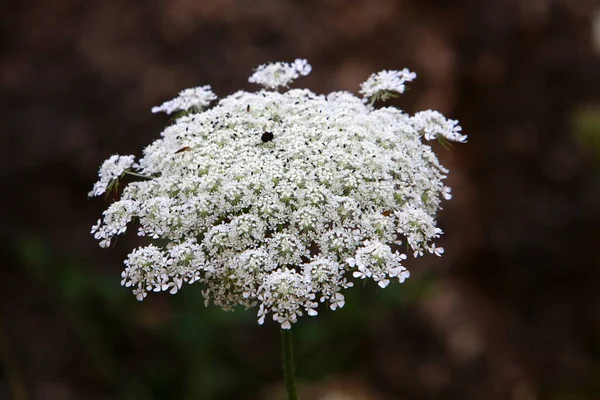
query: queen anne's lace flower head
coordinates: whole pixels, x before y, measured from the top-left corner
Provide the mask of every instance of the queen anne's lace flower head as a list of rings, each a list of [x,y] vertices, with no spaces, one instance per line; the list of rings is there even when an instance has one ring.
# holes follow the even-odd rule
[[[131,288],[140,301],[150,292],[177,292],[186,283],[202,283],[204,299],[227,310],[239,305],[258,308],[259,324],[269,316],[287,330],[301,315],[316,315],[321,302],[333,310],[345,306],[343,290],[352,286],[354,279],[375,281],[382,289],[394,281],[403,282],[410,274],[402,264],[406,257],[399,249],[404,240],[415,257],[428,253],[441,256],[444,250],[432,241],[442,235],[435,218],[442,200],[451,198],[450,189],[442,183],[448,172],[423,140],[442,139],[464,142],[458,124],[431,110],[410,116],[395,108],[377,109],[346,91],[321,96],[305,89],[292,89],[282,93],[265,89],[254,93],[240,91],[220,100],[214,107],[202,111],[214,98],[207,86],[187,92],[160,107],[160,111],[189,110],[196,111],[180,117],[163,131],[162,137],[147,147],[137,165],[132,156],[113,156],[100,167],[100,179],[90,194],[99,195],[114,187],[124,172],[143,179],[126,184],[118,201],[112,203],[91,231],[103,247],[109,246],[116,236],[125,232],[132,219],[138,222],[138,235],[161,241],[133,250],[125,262],[122,284]],[[261,65],[249,80],[271,88],[288,85],[295,78],[310,73],[310,65],[303,59],[292,62]],[[360,90],[368,99],[381,91],[401,92],[414,75],[406,70],[375,73]]]

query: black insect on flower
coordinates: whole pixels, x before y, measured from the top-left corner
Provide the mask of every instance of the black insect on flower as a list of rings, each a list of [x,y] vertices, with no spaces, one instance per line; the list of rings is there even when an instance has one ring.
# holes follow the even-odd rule
[[[274,136],[275,135],[271,132],[265,132],[261,135],[261,139],[263,143],[269,142],[269,141],[273,140]]]

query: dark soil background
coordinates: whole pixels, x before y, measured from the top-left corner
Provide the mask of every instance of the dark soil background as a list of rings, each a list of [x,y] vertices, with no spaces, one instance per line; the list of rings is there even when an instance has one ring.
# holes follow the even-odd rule
[[[382,399],[591,400],[600,398],[600,135],[600,4],[593,0],[411,0],[333,0],[329,1],[257,0],[120,0],[25,0],[0,4],[0,170],[2,194],[0,221],[0,399],[282,399],[277,326],[256,326],[255,310],[230,313],[203,306],[199,288],[187,287],[176,296],[154,295],[141,304],[119,284],[123,258],[136,243],[136,237],[125,237],[109,250],[101,250],[88,232],[108,202],[86,199],[101,162],[112,154],[140,154],[142,147],[157,138],[169,118],[148,111],[187,87],[209,84],[222,96],[240,88],[255,89],[246,81],[253,68],[265,62],[308,58],[314,73],[298,82],[318,92],[356,90],[372,71],[408,67],[420,76],[396,104],[411,112],[431,107],[460,120],[470,142],[438,151],[451,172],[454,198],[439,215],[447,254],[441,259],[430,257],[411,263],[412,279],[384,290],[373,287],[351,289],[346,308],[298,323],[295,329],[302,399]]]

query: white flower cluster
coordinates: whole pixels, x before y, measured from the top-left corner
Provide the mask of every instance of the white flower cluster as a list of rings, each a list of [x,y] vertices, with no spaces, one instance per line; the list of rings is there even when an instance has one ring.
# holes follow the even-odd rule
[[[365,99],[383,97],[382,100],[385,100],[390,95],[386,96],[384,94],[391,92],[404,93],[405,89],[405,83],[413,81],[416,77],[416,73],[412,72],[405,68],[401,71],[393,70],[385,70],[371,75],[368,80],[361,84],[360,92]]]
[[[126,184],[119,199],[108,208],[91,231],[105,247],[135,219],[139,235],[161,240],[133,251],[126,259],[122,285],[132,288],[140,301],[151,291],[176,293],[184,283],[201,282],[205,299],[225,309],[258,306],[259,324],[269,315],[286,330],[302,315],[316,315],[319,303],[325,303],[333,310],[344,306],[343,290],[352,286],[352,279],[370,279],[385,288],[393,279],[402,282],[410,275],[401,263],[407,257],[399,251],[403,239],[416,257],[426,252],[439,255],[444,251],[431,242],[442,233],[435,220],[442,198],[450,198],[450,189],[442,183],[448,171],[441,166],[433,150],[421,140],[440,135],[449,139],[463,141],[456,124],[437,113],[427,112],[410,116],[395,108],[375,109],[350,93],[340,91],[321,96],[301,88],[283,93],[266,89],[253,93],[241,91],[224,98],[210,109],[182,116],[164,130],[161,138],[147,147],[137,165],[130,156],[110,159],[103,164],[93,195],[99,195],[127,169],[145,179]],[[272,87],[289,83],[290,77],[310,71],[305,60],[290,64],[278,63],[260,67],[250,80]],[[403,72],[385,72],[389,75],[411,77]]]
[[[210,86],[206,85],[206,86],[191,88],[186,89],[180,92],[178,97],[168,101],[159,106],[151,108],[152,113],[164,112],[170,114],[176,111],[186,111],[190,109],[197,111],[199,111],[203,108],[207,107],[211,102],[217,99],[217,97],[212,91]]]
[[[110,184],[123,175],[126,170],[133,166],[136,166],[135,162],[135,157],[132,155],[124,156],[114,155],[104,161],[98,172],[99,181],[95,183],[92,190],[87,194],[90,196],[98,196],[106,192]]]
[[[458,142],[465,143],[467,139],[467,136],[461,134],[462,129],[458,121],[446,119],[441,113],[431,110],[426,110],[415,114],[412,118],[412,123],[423,135],[426,140],[443,139]]]
[[[259,66],[254,73],[249,79],[249,82],[258,84],[270,89],[274,89],[278,87],[287,87],[289,84],[300,76],[306,76],[311,72],[312,68],[305,59],[297,59],[292,63],[287,63],[281,62],[266,64]]]

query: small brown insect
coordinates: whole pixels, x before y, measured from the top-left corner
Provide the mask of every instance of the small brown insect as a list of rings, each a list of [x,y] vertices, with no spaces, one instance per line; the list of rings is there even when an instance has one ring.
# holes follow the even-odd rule
[[[191,150],[192,149],[188,146],[186,146],[176,151],[174,154],[176,154]]]
[[[249,112],[250,112],[250,105],[248,104],[246,108],[246,111]]]

